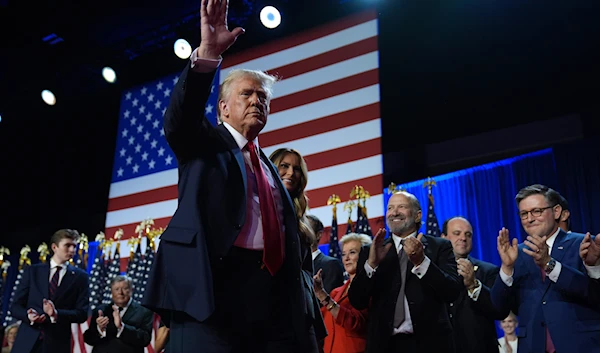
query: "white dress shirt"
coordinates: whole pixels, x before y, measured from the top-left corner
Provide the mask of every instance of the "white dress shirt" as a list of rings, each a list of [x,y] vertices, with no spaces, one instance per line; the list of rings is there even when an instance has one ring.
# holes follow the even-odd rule
[[[393,334],[404,333],[413,333],[413,325],[407,299],[405,295],[404,300],[404,305],[405,319],[399,327],[393,329]],[[420,279],[425,276],[430,265],[431,261],[427,256],[425,256],[423,262],[418,266],[413,267],[411,271],[416,276]],[[393,234],[392,233],[392,238],[398,252],[403,251],[403,246],[401,243],[402,238]],[[367,260],[364,267],[367,275],[370,279],[376,271],[377,268],[373,268],[369,265]],[[417,233],[414,232],[407,236],[410,237],[415,237]]]
[[[318,249],[313,252],[312,253],[312,257],[313,261],[315,260],[318,255],[322,253],[320,249]]]

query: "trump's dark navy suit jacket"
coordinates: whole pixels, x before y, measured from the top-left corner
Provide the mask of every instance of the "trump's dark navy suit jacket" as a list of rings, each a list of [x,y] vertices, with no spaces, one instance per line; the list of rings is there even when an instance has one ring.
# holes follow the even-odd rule
[[[246,216],[246,190],[247,176],[242,152],[233,137],[223,125],[214,127],[203,115],[214,73],[202,74],[195,72],[187,65],[173,91],[170,104],[165,114],[164,127],[166,137],[178,160],[179,177],[178,188],[178,207],[161,239],[142,304],[159,313],[168,326],[169,312],[176,311],[185,312],[198,321],[205,321],[215,311],[215,296],[220,294],[213,291],[213,281],[216,276],[228,276],[219,272],[219,264],[228,253],[244,224]],[[289,315],[299,342],[305,342],[307,309],[306,292],[310,275],[303,275],[303,272],[312,272],[312,261],[303,261],[307,253],[310,259],[310,249],[299,241],[297,220],[292,202],[273,165],[261,150],[260,158],[268,165],[282,196],[285,232],[285,261],[279,272],[287,282],[289,306],[289,312],[281,315]],[[302,265],[311,267],[302,272]]]

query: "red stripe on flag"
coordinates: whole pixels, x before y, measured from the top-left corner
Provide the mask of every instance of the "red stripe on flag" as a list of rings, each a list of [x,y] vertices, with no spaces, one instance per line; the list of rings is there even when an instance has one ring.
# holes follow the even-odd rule
[[[287,79],[318,69],[331,65],[362,55],[379,50],[378,49],[377,36],[374,36],[312,57],[284,66],[268,70],[270,74],[275,75],[283,79]]]
[[[374,190],[383,190],[382,181],[382,176],[380,175],[370,177],[339,184],[337,184],[321,188],[307,191],[306,193],[309,199],[309,207],[314,208],[326,206],[328,198],[333,194],[342,195],[348,195],[355,185],[359,185],[363,186],[365,190],[372,190],[374,191],[373,195],[380,194]]]
[[[178,194],[177,185],[163,187],[120,197],[111,198],[108,203],[108,212],[139,206],[143,204],[147,204],[152,203],[169,200],[176,198]],[[107,230],[106,234],[115,234]],[[119,228],[115,228],[116,231]]]
[[[346,127],[376,119],[380,117],[379,103],[374,103],[369,105],[339,113],[303,123],[294,125],[260,134],[260,145],[264,148],[279,144],[304,138]]]
[[[342,147],[311,155],[306,156],[305,159],[310,171],[316,170],[358,160],[377,155],[381,153],[381,139],[378,138],[348,146]],[[109,211],[117,211],[123,209],[145,205],[163,201],[177,199],[178,195],[177,185],[170,186],[111,199],[109,203]],[[114,234],[117,229],[123,227],[114,227],[106,230],[106,234]],[[128,231],[123,229],[126,233],[122,239],[128,239]],[[370,188],[366,190],[376,190]],[[376,189],[381,191],[381,188]]]
[[[303,44],[348,28],[376,19],[378,15],[374,9],[354,14],[323,26],[317,27],[293,36],[270,42],[255,49],[250,49],[237,53],[231,57],[225,57],[223,63],[223,68],[233,66],[268,55]]]
[[[285,96],[275,99],[271,103],[271,114],[311,103],[373,85],[378,84],[379,80],[378,69],[374,69],[348,77]]]
[[[381,138],[376,138],[374,139],[344,147],[333,149],[323,152],[304,157],[309,171],[317,170],[323,168],[354,161],[374,156],[381,154]]]

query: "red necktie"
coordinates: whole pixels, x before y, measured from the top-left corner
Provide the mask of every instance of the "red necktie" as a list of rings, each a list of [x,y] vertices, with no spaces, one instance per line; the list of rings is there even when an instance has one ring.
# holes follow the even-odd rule
[[[55,298],[55,294],[59,284],[59,278],[61,269],[62,271],[62,266],[56,266],[56,269],[54,274],[53,275],[49,284],[49,296],[50,300],[54,300]]]
[[[263,261],[271,275],[275,275],[282,265],[284,256],[284,246],[279,219],[276,212],[276,208],[270,184],[259,160],[255,146],[251,140],[247,145],[250,155],[250,157],[257,183],[257,188],[259,199],[263,231],[264,248],[263,255]]]
[[[552,341],[549,330],[547,324],[546,326],[546,339],[545,343],[546,351],[548,353],[555,353],[556,350]],[[542,270],[541,268],[542,278],[542,282],[545,282],[547,275],[543,268]]]

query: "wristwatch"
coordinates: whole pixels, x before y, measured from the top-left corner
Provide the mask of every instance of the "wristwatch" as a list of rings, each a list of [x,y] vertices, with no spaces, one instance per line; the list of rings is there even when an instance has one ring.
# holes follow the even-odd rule
[[[551,258],[546,265],[546,266],[545,270],[546,274],[550,274],[553,270],[555,268],[556,262],[553,258]]]

